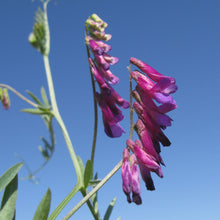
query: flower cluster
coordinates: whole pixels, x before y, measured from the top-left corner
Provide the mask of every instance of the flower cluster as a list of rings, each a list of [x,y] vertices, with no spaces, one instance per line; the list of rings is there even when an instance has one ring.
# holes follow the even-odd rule
[[[122,175],[123,185],[123,190],[127,196],[128,203],[133,202],[137,204],[141,204],[140,189],[140,176],[141,173],[142,178],[145,183],[147,190],[156,190],[151,176],[151,172],[155,172],[159,177],[163,178],[163,174],[160,164],[165,165],[159,152],[161,152],[160,145],[167,146],[171,144],[169,140],[165,135],[162,130],[166,129],[167,126],[171,126],[172,120],[166,113],[177,108],[176,102],[175,101],[170,94],[175,92],[177,89],[176,83],[174,78],[162,75],[154,69],[145,63],[133,57],[129,61],[143,72],[136,70],[131,72],[131,78],[135,80],[137,84],[135,89],[132,94],[136,101],[133,103],[133,107],[137,114],[138,119],[134,126],[134,128],[138,135],[139,139],[135,141],[128,139],[126,143],[128,148],[125,148],[123,155]],[[129,160],[129,154],[128,147],[133,153],[130,157],[130,163]],[[130,195],[132,192],[132,201]],[[139,165],[140,173],[138,169]]]
[[[93,60],[91,57],[89,52],[89,59],[88,59],[91,71],[100,89],[100,93],[96,92],[95,97],[97,101],[102,112],[103,123],[105,128],[105,133],[110,137],[119,137],[125,132],[119,123],[124,117],[121,111],[117,106],[125,109],[129,107],[129,103],[121,97],[119,95],[113,88],[111,85],[115,85],[119,82],[119,78],[114,75],[110,70],[110,65],[114,65],[118,62],[118,58],[110,55],[107,53],[111,50],[111,46],[102,41],[109,41],[112,36],[105,33],[105,28],[107,27],[107,23],[105,22],[95,14],[93,14],[87,19],[86,24],[86,43],[93,55]]]
[[[0,88],[0,101],[1,101],[3,106],[5,110],[8,110],[10,106],[10,99],[8,94],[8,90],[5,88]]]

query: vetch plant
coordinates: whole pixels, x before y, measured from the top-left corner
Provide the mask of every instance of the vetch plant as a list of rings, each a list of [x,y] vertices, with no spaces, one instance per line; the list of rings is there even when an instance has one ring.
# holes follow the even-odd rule
[[[119,58],[110,55],[111,45],[108,43],[113,35],[104,33],[108,24],[104,21],[96,14],[92,14],[85,22],[85,43],[88,59],[88,64],[90,71],[94,103],[94,130],[91,148],[91,156],[84,165],[79,156],[76,155],[70,136],[60,113],[56,98],[49,58],[50,50],[50,34],[47,13],[47,7],[50,0],[42,0],[43,8],[36,12],[33,30],[29,37],[29,42],[42,56],[44,63],[48,86],[49,95],[47,95],[45,89],[41,87],[41,98],[36,97],[32,92],[28,91],[29,98],[27,98],[16,90],[8,85],[4,84],[0,84],[0,99],[4,108],[7,109],[11,106],[8,92],[12,92],[32,107],[21,110],[23,112],[40,116],[43,120],[47,128],[50,135],[50,141],[42,137],[43,147],[39,146],[39,150],[46,161],[36,170],[29,173],[28,179],[36,181],[35,176],[51,159],[55,150],[55,136],[53,128],[53,121],[57,122],[63,135],[71,159],[76,172],[76,182],[74,187],[59,205],[55,209],[50,212],[51,195],[52,194],[49,188],[36,210],[33,220],[46,219],[52,220],[57,219],[63,209],[77,193],[82,193],[83,199],[70,210],[62,219],[69,219],[82,205],[86,203],[92,215],[95,220],[109,219],[116,200],[116,197],[110,203],[103,218],[101,216],[98,207],[97,191],[121,168],[122,176],[122,187],[129,203],[133,202],[139,205],[142,203],[140,183],[141,176],[148,190],[156,190],[150,172],[155,172],[158,176],[162,178],[163,174],[161,166],[164,162],[160,154],[161,152],[160,145],[167,146],[171,144],[163,131],[166,127],[171,126],[172,119],[166,114],[177,107],[176,103],[170,94],[178,90],[174,78],[165,76],[161,74],[145,63],[135,58],[130,58],[129,74],[130,84],[130,101],[125,100],[116,92],[117,86],[120,80],[118,76],[111,72],[111,65],[118,64]],[[102,113],[102,119],[106,135],[111,138],[119,138],[124,134],[126,129],[121,127],[120,122],[125,118],[121,110],[130,108],[130,134],[126,143],[127,147],[123,150],[123,159],[103,179],[99,179],[97,174],[93,168],[95,151],[96,147],[98,115],[98,105]],[[5,189],[0,210],[0,218],[9,220],[15,218],[15,208],[17,193],[17,174],[23,163],[18,163],[5,172],[0,178],[0,191]],[[138,119],[134,124],[133,122],[133,111],[136,111]],[[139,139],[133,141],[133,130],[135,130]],[[131,63],[139,69],[131,72]],[[132,80],[135,80],[137,85],[133,91]],[[14,192],[10,194],[10,189]]]
[[[132,201],[138,205],[142,203],[140,195],[140,184],[139,171],[142,177],[142,178],[145,183],[147,190],[156,190],[151,176],[151,172],[155,172],[161,179],[164,175],[160,166],[165,164],[160,154],[161,150],[160,143],[164,146],[170,146],[171,143],[162,130],[165,130],[167,126],[171,126],[171,122],[172,120],[166,113],[177,108],[176,102],[171,95],[172,93],[176,92],[177,88],[175,79],[161,74],[150,66],[142,61],[132,57],[129,62],[139,68],[142,72],[135,70],[131,72],[129,66],[131,104],[132,106],[132,95],[136,101],[134,102],[132,107],[137,114],[138,118],[137,122],[133,126],[133,117],[131,111],[131,129],[130,136],[126,143],[128,147],[124,149],[122,170],[123,190],[127,197],[127,200],[130,204]],[[132,139],[134,129],[139,137],[140,138],[134,141]],[[137,84],[134,91],[132,89],[132,80],[135,80]],[[130,157],[129,157],[129,149],[132,153]],[[129,197],[132,192],[132,199]],[[129,159],[130,158],[130,165],[129,163]]]

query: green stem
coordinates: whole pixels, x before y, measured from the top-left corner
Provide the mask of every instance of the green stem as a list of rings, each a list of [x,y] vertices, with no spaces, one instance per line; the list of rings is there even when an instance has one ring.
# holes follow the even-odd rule
[[[97,101],[96,102],[95,94],[96,90],[95,89],[95,83],[92,72],[91,73],[91,69],[90,68],[90,73],[92,85],[93,92],[94,108],[94,129],[93,138],[92,147],[91,156],[92,168],[94,164],[94,160],[96,145],[97,134],[98,118]],[[88,46],[86,45],[87,53],[89,59],[90,55],[90,54]]]
[[[39,106],[25,97],[20,93],[10,86],[5,84],[0,84],[0,87],[6,88],[11,91],[15,94],[20,98],[29,104],[36,108],[40,107]]]
[[[122,165],[122,159],[113,169],[109,174],[107,174],[105,178],[98,184],[97,185],[97,186],[93,188],[93,190],[88,193],[72,210],[63,218],[63,220],[67,220],[70,219],[70,218],[83,204],[87,202],[87,200],[91,198],[95,192],[96,193],[112,176],[120,169],[120,168]]]
[[[95,212],[95,210],[89,199],[86,201],[86,202],[95,220],[100,220],[101,219],[99,213],[100,212]],[[82,189],[81,192],[84,198],[85,196],[86,198],[87,193],[85,189]]]
[[[78,182],[82,184],[83,180],[83,178],[77,158],[73,148],[72,142],[71,141],[67,130],[60,114],[58,108],[56,100],[54,88],[50,68],[48,56],[43,55],[45,56],[43,56],[46,73],[48,84],[50,96],[50,98],[52,106],[52,110],[55,117],[58,123],[59,124],[65,139],[70,156],[74,165],[77,177]]]

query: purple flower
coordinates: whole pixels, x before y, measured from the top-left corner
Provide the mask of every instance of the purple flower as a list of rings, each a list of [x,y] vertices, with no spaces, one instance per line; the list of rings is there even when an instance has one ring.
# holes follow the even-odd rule
[[[122,180],[123,185],[122,183],[123,190],[127,197],[127,201],[130,203],[132,202],[130,196],[131,191],[132,189],[132,185],[131,187],[132,181],[131,172],[129,160],[129,152],[127,148],[125,148],[123,152],[123,161],[121,170]]]
[[[152,191],[156,189],[155,188],[153,180],[151,176],[150,170],[146,167],[140,162],[139,161],[139,166],[141,175],[147,189],[148,190]]]
[[[119,78],[112,74],[112,72],[108,69],[109,70],[105,70],[101,65],[99,68],[100,72],[103,77],[104,78],[108,81],[107,82],[113,85],[117,84],[119,82]]]
[[[151,155],[150,155],[144,151],[143,146],[141,142],[142,141],[136,140],[134,143],[132,140],[128,139],[126,143],[127,145],[132,151],[140,162],[141,163],[147,168],[151,171],[156,173],[159,177],[163,177],[163,174],[160,166]]]
[[[138,162],[136,157],[133,153],[130,157],[130,163],[129,160],[129,152],[127,148],[125,148],[123,152],[123,160],[121,172],[122,176],[122,186],[123,190],[127,197],[127,201],[130,203],[133,201],[135,203],[138,205],[142,203],[142,201],[140,195],[141,191],[140,190],[140,175],[138,167]],[[130,195],[132,192],[132,201],[130,196]]]
[[[156,82],[158,82],[162,79],[167,78],[170,80],[170,83],[175,84],[175,79],[171,77],[165,76],[160,73],[153,68],[147,64],[133,57],[131,57],[130,60],[130,62],[136,66],[142,71],[146,74],[149,76],[147,77],[149,77]]]
[[[134,175],[131,167],[131,176],[135,178],[135,182],[130,185],[136,190],[131,189],[133,195],[132,199],[137,205],[141,203],[139,178],[138,165],[143,180],[145,183],[147,190],[155,190],[154,182],[151,176],[151,172],[155,172],[159,177],[163,178],[163,174],[160,164],[165,165],[160,153],[161,153],[161,148],[160,143],[164,146],[168,146],[171,144],[169,140],[165,135],[162,130],[171,125],[172,120],[166,113],[173,110],[177,107],[175,100],[171,96],[177,89],[176,83],[174,78],[163,75],[145,63],[135,58],[130,58],[130,62],[136,66],[146,74],[144,74],[137,70],[131,72],[131,78],[135,80],[137,84],[134,91],[132,91],[132,95],[137,101],[133,103],[133,107],[137,114],[138,119],[134,126],[135,131],[138,135],[139,139],[134,142],[130,139],[126,141],[127,146],[133,153],[130,157],[130,164],[133,164]],[[133,193],[134,190],[137,193]]]
[[[104,49],[101,47],[99,47],[95,40],[91,39],[90,41],[89,39],[89,43],[90,47],[94,53],[98,53],[96,54],[101,55],[104,53]]]
[[[142,121],[141,119],[138,119],[134,127],[138,135],[140,140],[141,140],[143,146],[143,150],[151,156],[155,161],[159,162],[159,158],[157,153],[153,145],[153,143],[150,135],[146,127]]]
[[[122,120],[124,116],[121,113],[119,109],[118,108],[119,112],[115,109],[117,108],[113,109],[113,105],[110,105],[110,107],[104,98],[103,99],[103,94],[96,93],[96,99],[102,112],[103,123],[105,128],[105,133],[110,137],[119,137],[125,132],[118,122]]]
[[[140,185],[140,174],[138,169],[137,160],[136,156],[133,153],[130,158],[131,172],[132,182],[131,187],[132,185],[132,201],[138,205],[142,204],[142,200],[140,194],[141,194]]]
[[[115,85],[119,82],[119,78],[112,73],[110,69],[110,65],[114,65],[118,62],[118,58],[107,54],[111,49],[111,46],[102,41],[109,41],[113,35],[105,33],[105,28],[107,27],[107,23],[102,20],[97,14],[93,14],[86,20],[86,35],[85,40],[87,47],[89,56],[88,61],[90,66],[91,72],[95,79],[100,89],[100,93],[96,93],[96,99],[102,112],[102,115],[105,133],[110,137],[119,137],[125,132],[119,123],[124,117],[121,111],[118,106],[122,108],[127,108],[130,106],[128,102],[121,97],[109,84]]]

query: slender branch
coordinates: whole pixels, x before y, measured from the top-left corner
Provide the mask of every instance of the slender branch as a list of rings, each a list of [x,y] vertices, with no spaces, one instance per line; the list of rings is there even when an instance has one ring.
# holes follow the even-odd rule
[[[44,60],[45,67],[47,78],[50,96],[54,116],[57,120],[60,126],[69,151],[70,156],[73,162],[77,177],[77,180],[82,183],[83,178],[81,172],[80,173],[80,168],[76,155],[74,151],[73,146],[71,141],[67,130],[60,114],[58,108],[56,100],[54,88],[50,68],[48,56],[43,56]]]
[[[92,147],[91,156],[92,168],[94,164],[94,160],[96,145],[97,134],[98,118],[97,101],[96,102],[95,94],[96,90],[95,89],[95,83],[92,72],[91,73],[91,69],[90,68],[90,73],[92,85],[93,93],[94,109],[94,129],[93,138]],[[90,54],[88,46],[86,44],[87,54],[89,58],[90,56]]]
[[[25,97],[20,93],[16,90],[10,86],[5,84],[0,84],[0,87],[6,88],[11,91],[15,94],[20,98],[29,104],[36,108],[40,107],[39,106]]]
[[[97,185],[97,186],[93,188],[93,190],[88,193],[72,210],[63,218],[63,220],[67,220],[70,219],[71,216],[85,203],[86,203],[86,201],[92,197],[94,193],[96,193],[107,181],[119,170],[122,165],[122,159],[113,169],[110,173],[106,175],[106,177],[98,184]]]
[[[101,219],[99,213],[100,212],[95,212],[95,210],[89,199],[86,201],[86,202],[95,220],[100,220]],[[87,194],[85,190],[81,190],[81,192],[84,198]]]

